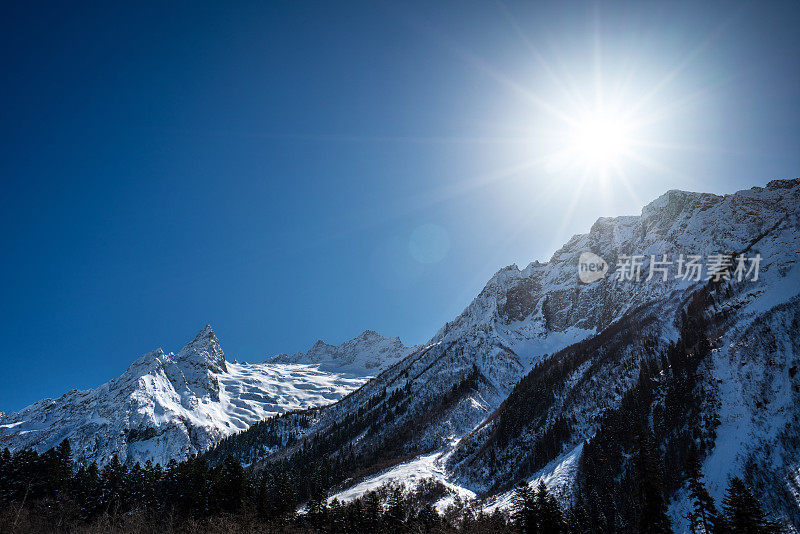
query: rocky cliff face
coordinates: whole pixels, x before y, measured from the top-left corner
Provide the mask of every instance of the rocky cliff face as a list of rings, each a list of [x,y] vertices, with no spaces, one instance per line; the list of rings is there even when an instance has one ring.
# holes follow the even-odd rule
[[[534,262],[521,270],[513,265],[498,272],[463,313],[439,332],[433,341],[460,340],[471,331],[490,325],[511,345],[532,345],[530,341],[553,333],[579,329],[596,332],[604,328],[627,311],[677,290],[685,290],[693,281],[676,280],[677,264],[670,265],[667,283],[638,283],[615,280],[620,256],[642,255],[641,279],[649,275],[651,254],[660,259],[664,253],[675,263],[681,255],[702,255],[704,263],[714,253],[735,254],[744,250],[762,235],[797,211],[798,180],[772,181],[766,188],[756,188],[725,196],[677,191],[669,191],[643,208],[641,215],[599,219],[587,234],[575,235],[545,263]],[[583,252],[591,252],[605,259],[609,265],[609,273],[599,282],[584,285],[577,279],[578,259]],[[765,270],[780,261],[780,250],[769,250],[770,257],[765,257],[761,266]]]

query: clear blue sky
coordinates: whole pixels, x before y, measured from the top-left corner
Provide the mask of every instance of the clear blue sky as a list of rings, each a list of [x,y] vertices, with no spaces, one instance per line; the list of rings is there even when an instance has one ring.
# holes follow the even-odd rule
[[[305,349],[319,337],[336,344],[369,328],[419,344],[463,309],[498,267],[545,259],[572,234],[586,231],[598,216],[638,213],[642,205],[669,188],[727,192],[800,174],[800,8],[798,3],[509,3],[356,3],[250,2],[65,3],[5,2],[0,16],[2,217],[0,410],[11,411],[74,387],[90,388],[119,375],[138,355],[157,347],[176,351],[206,323],[212,323],[229,358],[259,362],[269,354]],[[553,108],[572,111],[570,102],[589,100],[599,86],[648,120],[635,134],[642,143],[620,165],[623,176],[598,181],[550,158],[556,131]]]

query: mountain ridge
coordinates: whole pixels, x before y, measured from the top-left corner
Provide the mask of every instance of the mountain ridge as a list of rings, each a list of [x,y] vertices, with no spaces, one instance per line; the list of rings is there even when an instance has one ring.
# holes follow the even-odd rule
[[[251,424],[278,413],[334,402],[365,382],[368,376],[350,372],[323,371],[318,365],[298,363],[240,364],[227,361],[212,327],[206,324],[194,338],[176,353],[167,353],[160,347],[135,359],[120,376],[89,390],[74,389],[55,399],[42,399],[14,413],[0,414],[0,445],[16,449],[30,447],[43,451],[56,445],[64,438],[71,439],[77,460],[83,463],[93,461],[104,465],[114,456],[127,463],[150,460],[163,465],[206,450],[225,436],[245,429]]]
[[[643,208],[641,215],[598,219],[587,234],[575,235],[545,263],[533,262],[523,269],[513,266],[500,269],[459,316],[445,324],[429,343],[332,406],[264,423],[279,440],[276,447],[255,452],[239,448],[236,436],[225,441],[215,457],[232,453],[267,470],[274,458],[302,470],[318,461],[313,450],[325,451],[325,462],[338,461],[335,468],[327,468],[329,483],[335,487],[354,475],[393,478],[391,465],[398,463],[397,472],[407,474],[403,458],[419,458],[436,451],[439,478],[475,494],[485,493],[503,477],[512,482],[563,454],[575,460],[574,450],[597,433],[605,414],[616,408],[637,386],[644,355],[666,353],[686,335],[683,316],[694,294],[703,288],[714,273],[708,267],[697,281],[676,278],[678,265],[669,265],[667,281],[621,280],[614,275],[625,255],[640,254],[645,277],[653,255],[734,254],[741,252],[762,256],[760,279],[729,285],[702,314],[718,317],[717,307],[725,305],[739,329],[791,299],[800,289],[800,226],[796,207],[800,205],[800,179],[778,181],[727,195],[668,192]],[[496,430],[486,424],[499,411],[508,412],[503,403],[526,376],[549,386],[534,420],[523,419],[505,429],[507,436],[498,446],[484,440]],[[708,398],[699,398],[697,411],[685,417],[719,418],[712,398],[726,396],[716,390],[710,377],[722,364],[716,351],[699,363],[697,388],[707,388]],[[577,261],[586,250],[602,256],[610,265],[608,276],[588,285],[578,280]],[[746,449],[738,449],[726,472],[742,472]],[[598,349],[581,354],[582,340],[601,339]],[[785,517],[794,516],[798,503],[775,508]],[[555,353],[574,362],[566,368],[549,356]],[[612,335],[609,328],[628,320],[629,328]],[[746,443],[757,443],[762,438],[755,430]],[[674,504],[675,522],[680,523],[680,502]],[[473,456],[479,450],[494,451],[489,457]],[[292,422],[299,417],[306,418],[303,428]],[[722,483],[718,473],[711,486],[718,488]],[[713,337],[723,350],[728,341]],[[336,428],[336,440],[325,434]],[[679,437],[664,435],[673,444]],[[791,334],[776,328],[775,335]],[[749,387],[746,376],[737,379]],[[363,421],[350,419],[357,412]]]

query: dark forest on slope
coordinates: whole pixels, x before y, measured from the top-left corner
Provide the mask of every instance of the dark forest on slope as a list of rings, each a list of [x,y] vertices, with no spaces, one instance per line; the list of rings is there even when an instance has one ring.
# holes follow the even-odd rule
[[[349,502],[328,501],[325,490],[313,480],[304,481],[311,489],[302,514],[297,513],[298,493],[291,473],[271,474],[246,470],[232,456],[212,467],[201,457],[166,466],[137,464],[130,468],[114,460],[100,470],[95,464],[77,467],[72,461],[69,442],[65,440],[59,447],[40,454],[26,449],[12,455],[7,449],[0,453],[0,532],[249,532],[404,533],[419,532],[442,533],[525,533],[550,534],[619,531],[607,522],[601,522],[583,500],[564,509],[542,483],[536,489],[522,483],[516,487],[513,508],[507,513],[486,513],[475,503],[458,498],[441,513],[433,505],[448,492],[445,486],[433,480],[424,481],[413,488],[386,485]],[[688,484],[697,503],[696,532],[760,534],[780,531],[762,511],[759,502],[740,479],[733,478],[719,509],[705,491],[703,483],[689,463],[687,467]],[[633,508],[638,517],[636,532],[671,533],[663,487],[661,458],[649,435],[640,437],[634,457]],[[601,488],[585,488],[594,494]]]

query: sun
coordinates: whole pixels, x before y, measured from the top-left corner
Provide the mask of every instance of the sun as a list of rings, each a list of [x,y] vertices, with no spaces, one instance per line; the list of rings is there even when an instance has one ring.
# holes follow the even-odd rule
[[[621,114],[610,113],[602,111],[588,114],[573,121],[566,148],[581,166],[598,170],[604,170],[612,166],[618,166],[630,151],[632,142],[630,135],[631,131],[631,125],[625,121]]]
[[[604,186],[613,181],[625,180],[626,170],[631,162],[639,162],[641,158],[640,150],[642,146],[641,131],[641,121],[635,112],[610,106],[589,107],[580,103],[571,107],[564,106],[557,116],[557,120],[551,121],[549,127],[552,133],[551,140],[547,148],[549,154],[545,157],[547,171],[562,176],[575,176],[582,180],[592,180]]]

